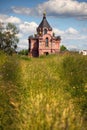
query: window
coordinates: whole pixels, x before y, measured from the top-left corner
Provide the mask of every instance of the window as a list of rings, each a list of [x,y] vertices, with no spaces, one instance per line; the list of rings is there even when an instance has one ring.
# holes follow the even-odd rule
[[[47,29],[44,29],[44,34],[47,34]]]
[[[45,45],[47,48],[49,45],[49,43],[48,38],[46,38]]]

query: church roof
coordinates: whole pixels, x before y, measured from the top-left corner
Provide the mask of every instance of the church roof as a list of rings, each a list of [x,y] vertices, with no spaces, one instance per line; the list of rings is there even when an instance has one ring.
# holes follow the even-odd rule
[[[43,18],[37,29],[41,29],[40,28],[42,29],[46,27],[47,28],[50,30],[52,30],[52,28],[49,24],[46,18],[46,14],[44,12],[43,17]]]

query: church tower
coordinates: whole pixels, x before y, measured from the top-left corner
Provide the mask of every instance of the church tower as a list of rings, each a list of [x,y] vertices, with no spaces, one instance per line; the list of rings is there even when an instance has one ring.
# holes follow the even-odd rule
[[[38,56],[42,55],[46,54],[45,55],[58,53],[60,50],[60,43],[61,39],[60,36],[55,36],[53,32],[52,28],[48,22],[46,18],[46,13],[44,13],[43,16],[43,18],[41,22],[37,28],[37,34],[34,36],[29,36],[28,40],[29,42],[29,54],[33,57],[38,57]]]

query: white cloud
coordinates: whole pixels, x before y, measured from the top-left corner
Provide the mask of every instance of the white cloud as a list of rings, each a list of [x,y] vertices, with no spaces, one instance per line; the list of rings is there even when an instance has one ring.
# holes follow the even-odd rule
[[[67,35],[68,34],[75,35],[79,33],[77,30],[71,27],[70,28],[66,30]]]
[[[67,36],[75,36],[79,34],[79,31],[71,27],[65,30],[60,30],[56,28],[53,29],[54,33],[58,35]]]
[[[42,4],[38,5],[37,10],[41,10],[44,11],[41,9],[47,10],[47,12],[48,14],[53,16],[53,15],[57,16],[61,15],[61,16],[76,17],[81,18],[79,17],[86,18],[87,18],[87,3],[85,2],[79,2],[75,0],[59,0],[61,1],[57,0],[50,0]]]
[[[9,23],[10,22],[16,24],[22,23],[20,22],[22,21],[18,18],[13,16],[11,16],[7,18],[5,22]]]
[[[20,31],[17,35],[17,36],[19,39],[24,37],[23,36],[23,35]]]
[[[38,25],[34,22],[29,22],[31,23],[27,22],[25,22],[19,25],[19,27],[20,31],[25,34],[32,34],[33,32],[33,35],[36,31],[36,29]]]
[[[77,46],[76,45],[68,44],[67,47],[69,49],[76,50],[74,49],[79,50]]]
[[[34,34],[36,31],[36,29],[38,25],[34,22],[24,22],[20,24],[19,23],[19,28],[20,32],[18,37],[20,38],[20,43],[19,41],[18,48],[21,49],[28,49],[28,36],[30,35],[34,35]]]
[[[1,23],[5,22],[5,20],[9,17],[7,15],[1,14],[0,15],[0,22],[3,22]]]
[[[26,14],[27,15],[32,14],[32,9],[23,7],[14,7],[13,5],[12,9],[15,13],[20,14]]]
[[[0,14],[0,22],[6,23],[10,23],[8,22],[12,23],[17,24],[21,23],[21,21],[18,17],[10,16],[2,14]]]
[[[71,27],[69,28],[68,28],[65,30],[60,30],[56,28],[55,30],[54,28],[54,31],[56,35],[60,35],[62,39],[61,42],[61,46],[63,44],[64,45],[69,49],[73,49],[71,48],[79,50],[77,49],[87,49],[87,34],[82,32],[85,30],[81,31],[83,30],[79,31]]]
[[[57,35],[64,35],[65,32],[56,28],[53,28],[53,32]]]
[[[41,4],[37,5],[37,7],[33,8],[28,8],[22,7],[24,8],[20,7],[12,7],[12,9],[15,13],[22,14],[31,15],[36,14],[40,15],[45,11],[43,10],[47,11],[47,14],[51,16],[56,16],[71,17],[75,17],[79,19],[87,19],[87,3],[85,2],[79,2],[76,0],[59,0],[61,1],[57,0],[49,0]]]
[[[28,49],[28,40],[26,39],[21,39],[18,45],[19,50],[24,49]]]
[[[0,14],[0,22],[5,23],[10,23],[8,22],[15,24],[17,24],[19,29],[21,33],[20,35],[19,33],[20,36],[18,37],[22,37],[22,34],[31,34],[33,33],[33,35],[36,31],[37,25],[38,27],[37,23],[33,22],[34,21],[30,22],[26,22],[25,20],[25,22],[20,19],[20,18],[12,16],[4,15],[5,14]]]

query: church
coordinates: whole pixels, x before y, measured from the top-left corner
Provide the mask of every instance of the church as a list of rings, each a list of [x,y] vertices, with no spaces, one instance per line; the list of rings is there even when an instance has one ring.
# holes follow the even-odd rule
[[[38,57],[42,55],[46,55],[59,53],[60,49],[60,44],[61,40],[60,36],[55,36],[55,34],[53,32],[52,28],[48,22],[46,17],[46,13],[43,13],[43,17],[41,22],[37,28],[37,34],[33,35],[35,36],[32,35],[28,37],[29,47],[29,56],[34,57]]]

